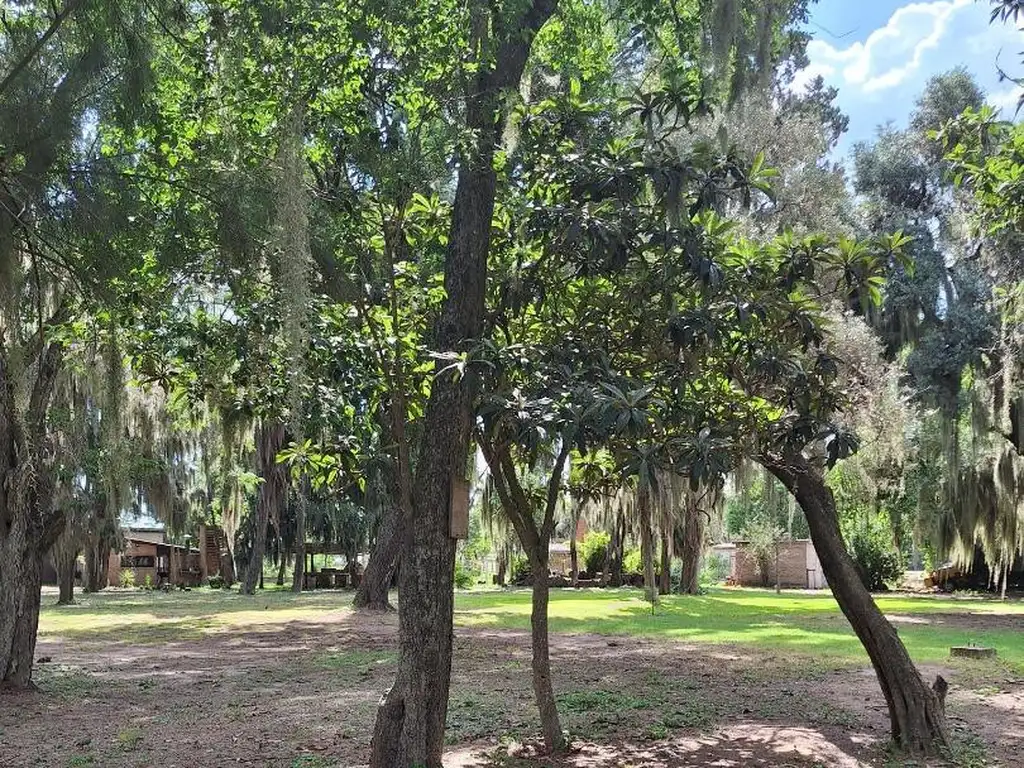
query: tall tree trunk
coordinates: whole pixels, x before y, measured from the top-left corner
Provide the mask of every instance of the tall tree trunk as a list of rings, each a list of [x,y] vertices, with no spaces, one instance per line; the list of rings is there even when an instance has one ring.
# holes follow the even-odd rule
[[[660,590],[661,594],[669,594],[671,591],[671,533],[667,526],[663,526],[660,532],[661,554],[661,569],[659,574],[660,580]]]
[[[684,512],[682,526],[679,537],[678,550],[681,561],[681,575],[679,589],[680,594],[697,594],[699,590],[699,581],[701,560],[703,553],[705,530],[705,517],[692,493],[687,495],[684,504]]]
[[[451,669],[455,542],[450,535],[450,511],[453,480],[464,471],[469,452],[473,373],[456,378],[445,361],[438,361],[426,410],[412,496],[411,515],[403,527],[401,553],[399,659],[395,683],[381,700],[371,744],[370,768],[441,768]],[[466,127],[474,138],[472,147],[461,157],[445,266],[446,302],[434,330],[434,349],[446,354],[464,352],[468,343],[480,335],[483,320],[487,261],[497,184],[493,158],[503,127],[500,98],[503,91],[519,85],[534,36],[554,11],[556,0],[534,0],[512,20],[499,17],[510,10],[476,0],[470,5],[470,39],[473,50],[484,52],[466,98]]]
[[[68,605],[74,603],[74,579],[77,560],[77,552],[68,550],[54,553],[54,566],[57,573],[59,593],[58,600],[58,605]]]
[[[945,682],[939,677],[933,689],[925,683],[894,629],[878,608],[862,582],[842,538],[834,499],[821,473],[802,456],[798,455],[784,459],[766,458],[764,464],[795,496],[806,516],[814,546],[820,559],[825,576],[836,600],[869,655],[887,704],[893,742],[913,757],[939,755],[948,745],[948,728],[944,707]]]
[[[42,556],[24,525],[16,524],[0,547],[0,687],[30,688],[40,608]]]
[[[294,556],[294,563],[292,591],[296,593],[302,592],[305,587],[306,544],[306,514],[308,495],[308,482],[304,478],[299,491],[296,512],[296,526]]]
[[[497,557],[496,570],[496,580],[498,586],[505,586],[506,582],[506,575],[508,564],[507,546],[503,545],[499,548]]]
[[[277,462],[276,457],[284,446],[286,433],[284,425],[279,423],[270,425],[262,422],[257,429],[255,437],[258,469],[263,480],[260,486],[255,513],[255,526],[253,542],[240,590],[242,594],[253,595],[258,584],[262,589],[262,576],[266,550],[267,530],[271,517],[279,517],[279,512],[274,512],[283,504],[286,497],[288,479],[285,465]]]
[[[284,550],[283,540],[281,538],[278,534],[278,548],[279,556],[278,571],[276,581],[277,586],[283,586],[285,582],[285,573],[288,559]]]
[[[385,511],[374,547],[353,600],[354,607],[361,609],[388,611],[392,609],[389,599],[389,590],[401,543],[399,527],[402,517],[400,509],[394,504],[388,504]]]
[[[536,551],[530,559],[533,574],[531,622],[532,666],[532,682],[539,713],[545,746],[548,753],[561,752],[565,747],[565,740],[562,731],[551,680],[548,623],[549,588],[547,550],[545,545],[544,549]]]
[[[637,502],[641,532],[641,554],[644,572],[644,586],[646,599],[653,604],[658,601],[658,586],[655,573],[655,565],[654,542],[650,490],[642,480],[638,486]]]
[[[109,586],[109,569],[110,547],[109,541],[101,534],[93,534],[90,539],[86,549],[85,564],[85,592],[97,592]]]
[[[602,581],[602,586],[620,587],[623,583],[623,571],[626,522],[624,512],[619,511],[614,523],[611,540],[606,555],[606,567]]]
[[[578,502],[574,500],[572,502],[572,522],[570,544],[570,560],[571,582],[573,587],[577,586],[579,578],[579,567],[578,558],[577,535],[580,518],[580,506]]]

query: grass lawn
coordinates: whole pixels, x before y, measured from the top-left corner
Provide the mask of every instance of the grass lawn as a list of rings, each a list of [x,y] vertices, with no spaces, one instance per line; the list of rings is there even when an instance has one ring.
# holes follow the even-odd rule
[[[536,739],[539,727],[530,683],[529,590],[459,592],[456,599],[456,633],[446,739],[451,767],[620,768],[625,765],[674,768],[714,764],[784,766],[893,766],[884,749],[888,726],[881,694],[861,647],[829,594],[722,588],[697,597],[666,596],[653,614],[638,590],[553,590],[550,604],[554,684],[565,728],[582,744],[578,762],[508,758],[504,745]],[[351,768],[365,763],[379,695],[395,679],[397,617],[352,612],[350,592],[293,593],[273,588],[249,598],[230,591],[198,589],[173,593],[113,590],[78,597],[77,605],[57,607],[54,594],[45,594],[37,655],[49,659],[35,668],[39,692],[9,696],[0,703],[0,766],[136,768],[166,763],[168,743],[195,765],[223,765],[227,754],[239,764],[275,768]],[[950,710],[962,766],[1013,765],[1024,744],[1024,601],[889,596],[877,598],[918,662],[930,664],[951,681]],[[999,650],[996,661],[949,660],[948,647],[968,642],[991,644]]]
[[[550,610],[551,632],[641,636],[696,643],[745,644],[854,662],[867,661],[860,644],[830,594],[722,588],[701,596],[664,596],[653,614],[638,590],[552,590]],[[294,596],[290,591],[270,590],[251,598],[230,592],[201,589],[186,593],[137,592],[106,592],[80,598],[80,605],[70,607],[44,606],[40,622],[40,636],[154,642],[195,637],[206,632],[316,619],[328,611],[348,611],[350,593],[317,592]],[[979,599],[899,596],[878,596],[877,604],[892,620],[916,662],[946,661],[951,645],[974,643],[996,647],[1000,658],[1016,671],[1024,673],[1024,602]],[[528,590],[459,592],[455,618],[457,626],[528,630],[531,598]]]
[[[588,633],[660,637],[687,642],[752,644],[766,648],[830,656],[858,662],[866,661],[865,652],[830,594],[796,593],[722,588],[701,596],[663,596],[654,613],[637,590],[553,590],[549,612],[552,632]],[[920,662],[939,662],[948,658],[950,646],[971,643],[996,647],[1000,657],[1019,672],[1024,672],[1024,602],[968,598],[899,596],[878,596],[875,601],[895,625],[914,659]],[[457,624],[528,629],[530,606],[528,591],[500,593],[465,593],[456,602]]]

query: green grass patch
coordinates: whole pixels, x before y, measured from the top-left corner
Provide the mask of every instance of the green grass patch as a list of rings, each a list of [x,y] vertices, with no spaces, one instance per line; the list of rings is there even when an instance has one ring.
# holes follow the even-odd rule
[[[777,593],[769,590],[718,589],[701,596],[664,596],[653,615],[638,590],[594,590],[552,591],[549,611],[551,632],[626,635],[715,644],[739,644],[863,663],[867,656],[830,594]],[[900,635],[915,660],[922,662],[948,662],[950,646],[970,641],[995,647],[1001,660],[1020,672],[1024,668],[1024,603],[995,600],[892,596],[880,596],[875,600],[886,615],[918,618],[916,622],[898,623]],[[456,620],[460,625],[529,629],[530,595],[524,590],[495,593],[460,594],[456,602]],[[958,626],[939,614],[973,616],[971,629]],[[992,628],[986,628],[986,619],[991,620]]]
[[[830,594],[781,593],[765,590],[722,588],[700,596],[664,596],[653,615],[639,590],[553,590],[550,603],[551,632],[635,636],[707,644],[745,645],[796,654],[830,665],[867,662],[863,649]],[[44,605],[40,619],[40,636],[146,644],[194,639],[210,633],[237,629],[274,631],[291,622],[320,622],[328,612],[350,612],[350,593],[315,592],[297,595],[280,589],[248,597],[224,590],[197,589],[187,593],[115,592],[84,595],[75,606]],[[898,630],[915,661],[950,664],[949,646],[972,642],[996,647],[999,667],[1024,674],[1024,602],[975,597],[943,598],[896,595],[875,598],[884,613],[897,618]],[[455,621],[460,626],[529,630],[530,604],[529,590],[458,592]],[[340,668],[380,661],[341,656],[333,661],[326,657],[324,664]],[[967,674],[979,664],[973,661],[964,670]]]

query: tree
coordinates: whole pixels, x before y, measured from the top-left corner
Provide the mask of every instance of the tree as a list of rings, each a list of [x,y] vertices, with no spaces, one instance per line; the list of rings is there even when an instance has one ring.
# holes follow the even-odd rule
[[[401,555],[400,586],[402,601],[397,681],[382,700],[372,740],[372,768],[421,765],[431,768],[440,767],[450,676],[452,633],[454,546],[449,526],[453,482],[465,472],[471,425],[471,378],[453,376],[446,358],[465,351],[464,345],[481,334],[490,233],[497,183],[493,160],[504,122],[499,100],[503,93],[519,84],[534,37],[556,8],[553,0],[534,0],[523,9],[490,9],[474,3],[470,12],[469,46],[477,61],[466,95],[466,127],[473,139],[461,156],[445,266],[446,303],[435,329],[434,347],[443,357],[438,363],[426,410],[412,496],[412,519],[407,522]]]
[[[27,3],[5,24],[5,42],[0,58],[0,180],[0,462],[0,684],[21,687],[30,685],[40,597],[39,582],[42,557],[61,533],[65,509],[55,508],[51,433],[48,420],[56,383],[65,362],[67,342],[76,320],[131,293],[109,290],[116,279],[131,285],[138,254],[146,249],[126,221],[134,203],[116,159],[101,155],[105,124],[131,125],[146,97],[151,18],[115,3],[100,7],[71,1],[61,7]]]

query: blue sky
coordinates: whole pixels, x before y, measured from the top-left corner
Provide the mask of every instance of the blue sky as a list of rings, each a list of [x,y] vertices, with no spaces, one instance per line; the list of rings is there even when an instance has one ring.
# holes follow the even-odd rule
[[[989,23],[990,6],[987,0],[820,0],[812,9],[810,29],[815,38],[807,48],[811,64],[800,77],[823,76],[827,83],[839,88],[838,104],[850,117],[850,129],[837,150],[840,155],[846,154],[854,142],[872,139],[877,126],[890,120],[903,127],[917,97],[929,77],[962,64],[971,71],[985,91],[988,102],[1003,109],[1004,115],[1012,118],[1021,88],[1009,82],[999,82],[997,63],[1010,73],[1024,74],[1019,52],[1024,50],[1024,33],[1011,24]]]

